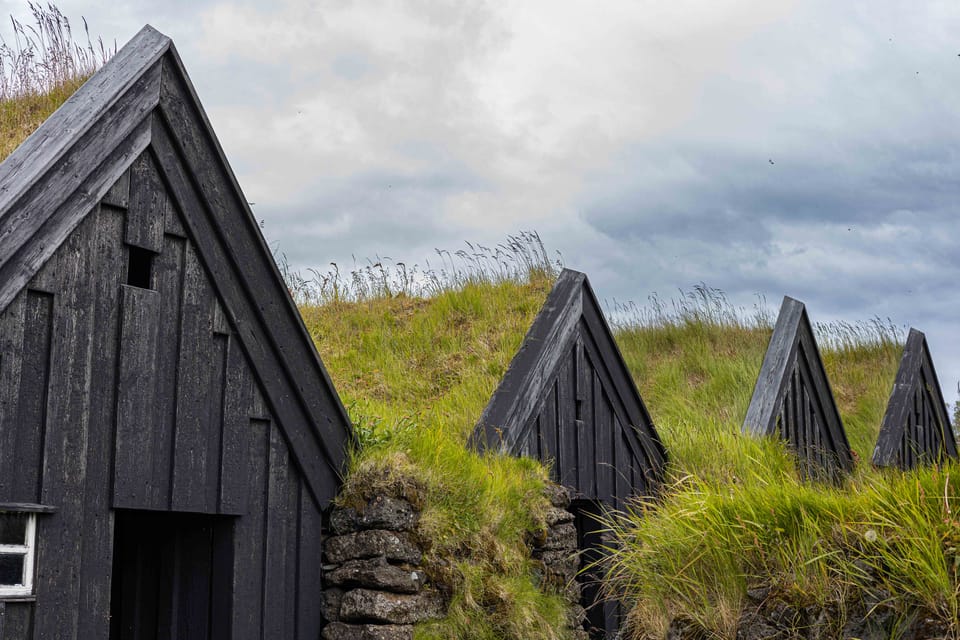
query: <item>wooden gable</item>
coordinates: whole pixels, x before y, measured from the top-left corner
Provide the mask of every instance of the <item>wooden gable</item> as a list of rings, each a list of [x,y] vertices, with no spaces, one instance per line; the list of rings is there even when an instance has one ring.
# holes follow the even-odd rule
[[[841,472],[849,472],[853,467],[853,457],[827,377],[804,305],[798,301],[785,296],[764,358],[743,425],[743,432],[758,436],[782,438],[796,452],[801,471],[805,476],[837,478]]]
[[[188,607],[165,605],[181,627],[210,614],[210,637],[317,639],[323,624],[320,613],[323,511],[338,490],[347,446],[353,437],[350,423],[168,38],[146,26],[0,166],[0,504],[28,503],[45,508],[36,518],[36,576],[31,597],[0,601],[0,640],[174,637],[158,619],[132,636],[126,614],[170,596],[169,587]],[[158,565],[194,579],[182,583],[202,586],[202,598],[192,598],[180,582],[151,576]],[[181,547],[187,533],[216,532],[208,541]],[[162,547],[176,552],[168,560],[151,554]]]
[[[928,346],[923,333],[911,328],[905,346],[872,458],[873,464],[880,467],[896,467],[906,470],[922,465],[942,462],[946,458],[957,458],[957,449],[954,434]]]
[[[580,498],[620,506],[629,496],[654,494],[661,480],[667,455],[607,324],[597,300],[584,273],[564,269],[482,415],[471,440],[478,449],[492,449],[533,457],[550,464],[554,481],[574,489]]]
[[[232,334],[263,394],[265,404],[275,416],[317,502],[325,505],[337,492],[346,448],[352,437],[349,420],[284,284],[256,222],[215,137],[171,41],[148,25],[54,114],[0,166],[0,310],[7,308],[80,224],[95,211],[100,200],[127,211],[123,242],[158,256],[157,269],[164,270],[164,224],[179,225],[195,250],[192,279],[184,284],[196,287],[197,305],[216,297],[209,319]],[[157,312],[149,294],[126,292],[124,298],[124,314],[151,314]],[[159,336],[129,336],[141,341],[164,339]],[[135,376],[144,374],[131,371],[121,374]]]

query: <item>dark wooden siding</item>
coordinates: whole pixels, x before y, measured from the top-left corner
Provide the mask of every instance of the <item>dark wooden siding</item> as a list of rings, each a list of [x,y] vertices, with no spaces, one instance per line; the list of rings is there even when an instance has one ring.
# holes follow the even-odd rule
[[[905,470],[921,465],[942,462],[946,457],[957,458],[957,450],[954,434],[930,353],[923,333],[911,328],[907,340],[881,427],[872,460],[876,466],[895,466]]]
[[[806,477],[837,480],[841,474],[853,469],[853,457],[819,352],[804,305],[798,301],[785,296],[763,361],[743,425],[744,432],[759,436],[781,438],[796,452],[799,471]]]
[[[474,431],[472,443],[479,448],[496,448],[550,463],[553,480],[575,490],[578,497],[618,507],[630,496],[649,496],[656,492],[666,460],[666,454],[585,275],[564,269]]]
[[[205,266],[150,156],[143,156],[90,213],[0,316],[0,498],[4,501],[55,505],[57,512],[38,516],[37,602],[3,604],[0,640],[106,638],[109,633],[109,604],[114,508],[236,515],[233,581],[222,593],[231,599],[235,638],[319,638],[320,510],[289,450],[284,431],[265,404],[262,391]],[[154,251],[151,290],[125,285],[130,244]]]

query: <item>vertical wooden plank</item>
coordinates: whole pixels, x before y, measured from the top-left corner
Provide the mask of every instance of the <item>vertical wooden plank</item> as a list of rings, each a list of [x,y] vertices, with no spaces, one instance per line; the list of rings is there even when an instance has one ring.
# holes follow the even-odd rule
[[[246,513],[246,507],[248,491],[248,471],[250,447],[249,440],[249,415],[252,398],[252,376],[242,350],[236,340],[230,339],[227,345],[227,362],[223,404],[223,431],[221,451],[219,513],[241,515]]]
[[[250,439],[249,465],[247,469],[247,480],[249,484],[246,516],[237,520],[234,533],[233,604],[233,631],[235,640],[261,640],[263,612],[265,546],[266,542],[268,465],[271,448],[269,420],[250,419],[249,423]]]
[[[18,433],[21,428],[19,417],[19,408],[21,369],[24,347],[24,301],[27,293],[22,291],[0,315],[0,495],[9,496],[14,500],[15,490],[13,485],[16,481],[17,473],[24,464],[17,457],[17,443]]]
[[[77,638],[83,538],[80,534],[85,522],[85,486],[87,466],[92,351],[93,343],[90,337],[94,330],[94,286],[90,275],[94,263],[93,258],[96,215],[87,217],[57,250],[55,271],[49,275],[57,280],[59,292],[54,305],[52,341],[46,415],[47,430],[43,445],[43,471],[40,503],[59,505],[61,510],[39,521],[37,566],[57,569],[38,572],[36,587],[37,599],[36,633],[39,638]]]
[[[321,512],[300,479],[299,506],[298,582],[296,590],[297,594],[297,640],[314,640],[320,636],[323,621],[317,604],[322,596],[322,519]]]
[[[578,392],[577,433],[579,480],[578,490],[581,494],[592,498],[596,496],[597,487],[596,478],[598,465],[601,458],[597,455],[596,444],[596,424],[593,403],[593,384],[594,372],[592,363],[582,350],[582,344],[577,344],[577,351],[582,354],[578,359],[580,368],[575,372],[575,376],[578,381],[577,388]]]
[[[212,569],[211,598],[211,617],[212,623],[209,640],[229,640],[233,639],[232,614],[232,607],[235,594],[233,590],[234,540],[234,530],[236,526],[236,518],[220,522],[214,529],[213,546],[211,561]]]
[[[579,462],[577,448],[577,426],[575,416],[575,396],[574,381],[577,375],[574,370],[572,353],[569,353],[561,367],[558,379],[558,410],[560,474],[562,485],[576,489],[578,485]]]
[[[632,488],[632,479],[630,473],[631,460],[629,453],[629,446],[625,441],[624,426],[621,421],[619,416],[613,413],[613,426],[614,442],[617,443],[616,449],[615,474],[615,494],[619,505],[633,493]]]
[[[592,379],[592,391],[596,424],[597,490],[597,497],[602,500],[609,500],[613,498],[615,492],[614,469],[616,459],[613,445],[612,432],[613,427],[609,401],[601,385],[598,373],[594,371]]]
[[[213,543],[213,526],[209,521],[200,526],[186,527],[177,532],[178,551],[177,555],[183,569],[175,586],[175,599],[179,602],[177,621],[178,631],[176,640],[209,640],[210,617],[212,589],[211,578],[211,566]]]
[[[157,508],[167,509],[172,500],[173,451],[177,414],[177,384],[182,316],[183,277],[186,246],[182,239],[166,236],[164,240],[164,249],[154,261],[154,285],[160,298],[158,343],[159,347],[156,362],[156,393],[154,407],[153,455],[156,462],[153,483],[153,502]]]
[[[6,604],[4,601],[0,601],[0,640],[5,640],[4,626],[6,614]]]
[[[557,443],[556,392],[556,383],[550,385],[547,393],[544,399],[540,413],[540,422],[543,439],[544,456],[542,460],[548,464],[552,459],[551,470],[552,480],[559,482],[559,459]]]
[[[224,422],[224,410],[229,344],[229,336],[222,333],[213,333],[212,338],[212,346],[209,364],[211,368],[209,373],[210,377],[207,388],[207,417],[206,421],[207,441],[207,461],[205,477],[205,485],[207,493],[204,503],[207,507],[207,513],[214,512],[219,508],[220,494],[222,483],[223,458],[222,449]]]
[[[9,480],[9,499],[16,501],[40,502],[43,450],[47,427],[47,411],[51,358],[54,305],[54,296],[48,293],[28,290],[25,297],[24,308],[23,349],[21,361],[17,418],[16,424],[11,426],[14,431],[14,443],[12,466],[5,469],[11,473]]]
[[[129,205],[130,173],[129,169],[122,173],[120,177],[112,186],[101,200],[102,204],[123,209],[126,209]]]
[[[111,497],[112,462],[114,453],[115,394],[119,348],[119,298],[124,269],[124,253],[121,241],[124,221],[120,211],[101,206],[96,222],[94,287],[95,298],[92,368],[94,375],[90,408],[90,429],[88,439],[88,458],[84,521],[83,551],[81,571],[85,578],[81,581],[78,638],[104,638],[109,636],[110,604],[109,584],[111,580],[114,533]]]
[[[211,465],[219,475],[219,459],[210,460],[207,441],[209,409],[209,385],[211,381],[211,369],[221,364],[212,365],[212,299],[215,295],[209,283],[203,267],[192,245],[187,243],[185,258],[179,362],[178,366],[177,413],[176,428],[174,436],[171,508],[180,511],[216,512],[216,502],[207,505],[207,496],[216,494],[207,486],[210,479],[206,474]]]
[[[290,638],[287,628],[289,617],[285,604],[292,600],[292,594],[287,594],[287,570],[290,552],[288,534],[293,525],[294,514],[289,503],[289,486],[297,479],[291,478],[289,453],[282,435],[274,422],[270,431],[270,453],[268,469],[267,502],[267,519],[265,549],[264,604],[263,633],[266,638]]]
[[[130,201],[126,220],[125,243],[159,253],[163,247],[163,234],[168,203],[168,197],[149,150],[147,150],[136,159],[130,169]]]
[[[114,506],[120,508],[162,508],[153,502],[154,491],[153,480],[157,475],[166,473],[165,460],[158,461],[154,458],[153,437],[155,429],[153,425],[156,384],[156,359],[158,347],[160,297],[157,291],[121,285],[121,308],[119,361],[116,414],[117,418],[115,447]]]
[[[5,640],[33,640],[34,636],[34,619],[35,605],[31,602],[9,602],[4,604],[4,609],[2,617],[0,639]]]

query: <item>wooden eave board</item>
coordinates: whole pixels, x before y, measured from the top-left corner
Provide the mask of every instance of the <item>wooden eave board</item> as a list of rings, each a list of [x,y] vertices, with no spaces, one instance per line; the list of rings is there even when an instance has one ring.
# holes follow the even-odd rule
[[[293,454],[319,504],[325,504],[337,491],[323,479],[342,471],[347,447],[354,437],[347,415],[298,312],[171,40],[147,25],[0,165],[0,307],[2,311],[131,165],[148,148],[187,219],[189,233],[224,305],[228,320],[238,336],[273,413],[283,426]]]
[[[907,461],[901,459],[900,454],[911,413],[916,410],[914,404],[919,392],[922,404],[929,408],[935,422],[942,440],[942,452],[919,451],[929,456],[931,462],[938,460],[941,453],[949,458],[957,458],[958,454],[954,433],[930,352],[924,334],[916,329],[911,328],[905,345],[872,458],[873,464],[880,467],[895,466],[908,467]],[[915,443],[905,443],[909,447]]]

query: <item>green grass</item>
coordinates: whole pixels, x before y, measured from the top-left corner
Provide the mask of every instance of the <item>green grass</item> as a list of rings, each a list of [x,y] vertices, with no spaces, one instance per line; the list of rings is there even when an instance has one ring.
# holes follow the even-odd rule
[[[379,491],[406,497],[422,509],[417,535],[427,545],[424,565],[433,582],[453,595],[447,618],[417,627],[417,638],[495,639],[502,638],[563,639],[566,612],[559,595],[538,590],[529,550],[530,540],[544,534],[547,503],[543,491],[547,471],[535,461],[495,455],[479,456],[464,445],[552,286],[556,272],[542,256],[538,267],[481,276],[475,271],[452,269],[429,282],[431,297],[409,295],[413,282],[390,279],[382,267],[362,271],[325,292],[300,287],[300,311],[357,429],[362,448],[354,452],[340,503],[356,505]]]
[[[87,44],[83,47],[74,41],[70,23],[55,5],[49,3],[45,8],[40,4],[28,3],[32,23],[25,24],[11,15],[13,42],[0,44],[0,161],[6,158],[93,74],[115,51],[105,47],[100,38],[94,46],[84,20]]]
[[[905,625],[918,616],[934,618],[956,631],[960,534],[956,464],[906,473],[873,470],[869,462],[902,351],[900,332],[883,322],[818,326],[823,360],[852,446],[859,460],[854,474],[840,486],[803,482],[798,477],[790,454],[779,442],[754,440],[739,432],[771,331],[768,315],[729,311],[712,317],[701,302],[689,299],[674,313],[622,321],[615,334],[671,456],[666,493],[660,502],[636,505],[631,513],[612,515],[607,523],[616,535],[611,564],[615,590],[632,602],[631,627],[634,638],[663,638],[672,619],[683,618],[701,629],[704,637],[734,638],[748,588],[768,588],[774,597],[798,607],[817,606],[834,613],[834,621],[841,626],[846,611],[867,602],[874,615],[889,611]]]

